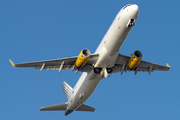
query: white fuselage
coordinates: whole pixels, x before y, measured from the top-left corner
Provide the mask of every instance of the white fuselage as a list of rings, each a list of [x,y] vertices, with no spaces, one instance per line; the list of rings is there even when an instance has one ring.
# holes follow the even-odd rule
[[[119,12],[115,18],[113,22],[95,52],[97,54],[99,54],[99,58],[94,66],[96,68],[102,68],[102,71],[107,68],[112,68],[116,61],[119,54],[119,50],[121,46],[128,34],[132,28],[133,27],[127,27],[128,24],[131,19],[134,19],[134,23],[137,19],[138,15],[138,6],[134,4],[130,5],[128,5],[123,7]],[[101,73],[94,73],[93,69],[90,73],[83,72],[81,76],[76,84],[74,88],[74,90],[70,100],[66,111],[69,110],[73,111],[75,110],[83,104],[91,95],[95,89],[101,79],[105,78],[104,77]]]

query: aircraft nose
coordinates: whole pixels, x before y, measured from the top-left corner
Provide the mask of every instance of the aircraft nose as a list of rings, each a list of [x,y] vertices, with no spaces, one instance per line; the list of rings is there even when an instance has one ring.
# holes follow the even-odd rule
[[[131,8],[132,12],[135,19],[137,19],[139,11],[139,9],[138,5],[134,4],[131,6]]]
[[[138,5],[134,4],[132,6],[133,11],[137,13],[139,12],[139,8]]]

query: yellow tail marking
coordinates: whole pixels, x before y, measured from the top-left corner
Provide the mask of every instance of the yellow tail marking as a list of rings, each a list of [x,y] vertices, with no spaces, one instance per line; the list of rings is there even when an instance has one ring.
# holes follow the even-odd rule
[[[13,67],[14,67],[15,64],[9,59],[10,62]]]
[[[171,67],[167,64],[169,63],[166,63],[166,66],[170,68]]]

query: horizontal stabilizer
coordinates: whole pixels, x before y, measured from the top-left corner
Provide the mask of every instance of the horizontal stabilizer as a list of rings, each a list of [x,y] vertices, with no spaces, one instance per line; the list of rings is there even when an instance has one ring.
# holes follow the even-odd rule
[[[58,104],[50,106],[42,107],[41,106],[40,111],[51,111],[62,110],[66,110],[67,106],[68,106],[68,102],[66,103]],[[95,110],[96,109],[89,106],[82,104],[79,108],[74,111],[85,111],[94,112]]]
[[[82,104],[78,109],[75,110],[78,111],[85,111],[94,112],[95,110],[95,108]]]
[[[41,106],[40,111],[48,111],[61,110],[66,110],[68,103],[64,103],[60,104],[50,106],[42,107]]]

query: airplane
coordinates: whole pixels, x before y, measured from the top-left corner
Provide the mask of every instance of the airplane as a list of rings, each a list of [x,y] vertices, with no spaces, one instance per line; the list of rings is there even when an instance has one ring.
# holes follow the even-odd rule
[[[120,72],[122,76],[124,71],[134,71],[135,75],[141,71],[150,73],[156,70],[167,71],[171,68],[166,62],[166,66],[159,65],[141,60],[142,59],[142,55],[141,51],[137,50],[129,57],[121,54],[119,54],[120,48],[129,33],[137,20],[139,11],[138,5],[134,4],[128,4],[121,9],[116,16],[114,20],[99,45],[94,54],[91,54],[88,49],[84,49],[80,52],[78,56],[66,58],[50,60],[34,62],[22,63],[14,64],[9,58],[9,60],[13,67],[35,67],[35,69],[40,69],[41,73],[45,69],[59,70],[60,74],[63,69],[67,70],[70,69],[77,72],[81,71],[82,73],[74,88],[73,88],[64,81],[62,84],[62,86],[67,102],[50,106],[42,107],[41,106],[40,111],[64,110],[66,116],[74,111],[85,111],[94,112],[95,108],[85,105],[84,103],[91,95],[97,86],[101,79],[106,78],[110,76],[110,74]]]

